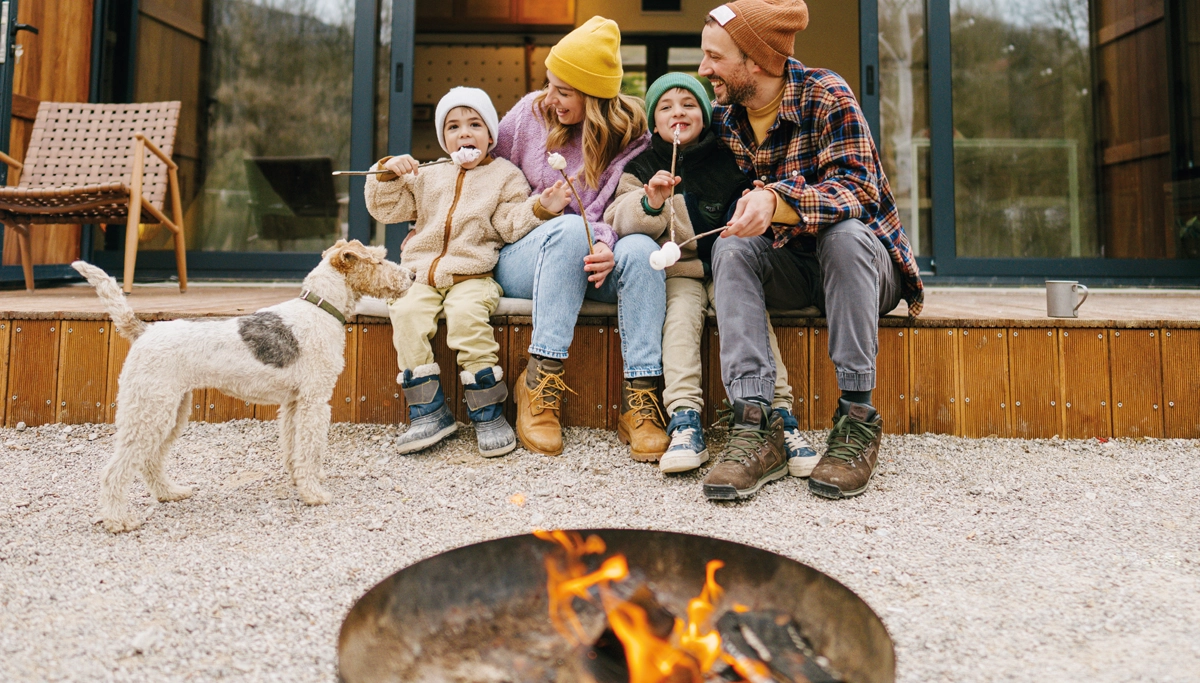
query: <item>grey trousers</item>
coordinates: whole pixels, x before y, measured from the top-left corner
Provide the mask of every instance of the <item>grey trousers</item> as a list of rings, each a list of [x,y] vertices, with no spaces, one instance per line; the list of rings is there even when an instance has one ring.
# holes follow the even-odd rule
[[[895,308],[901,299],[901,273],[871,229],[857,220],[848,220],[818,231],[816,253],[804,253],[788,248],[773,249],[771,232],[756,238],[718,238],[711,252],[723,382],[730,399],[767,399],[773,396],[776,372],[768,333],[766,308],[792,310],[814,305],[825,313],[828,323],[828,352],[835,368],[840,389],[848,391],[869,391],[875,387],[875,361],[878,350],[878,318]]]

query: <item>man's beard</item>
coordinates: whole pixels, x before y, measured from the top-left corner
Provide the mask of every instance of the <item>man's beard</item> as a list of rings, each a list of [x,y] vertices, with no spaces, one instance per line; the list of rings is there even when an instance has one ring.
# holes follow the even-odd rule
[[[722,105],[737,104],[743,104],[754,99],[757,94],[757,83],[745,73],[738,75],[747,77],[733,81],[726,79],[718,79],[724,84],[725,90],[724,95],[718,98],[718,104]]]

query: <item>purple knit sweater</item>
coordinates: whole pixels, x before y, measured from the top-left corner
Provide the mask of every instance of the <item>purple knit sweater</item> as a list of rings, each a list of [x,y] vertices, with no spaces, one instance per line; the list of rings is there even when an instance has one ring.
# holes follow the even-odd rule
[[[505,115],[499,126],[497,143],[491,154],[510,161],[523,171],[535,194],[539,194],[562,178],[560,172],[551,168],[547,162],[547,144],[548,132],[541,114],[533,111],[534,92],[526,95]],[[613,197],[626,163],[648,147],[650,136],[648,132],[632,142],[609,166],[600,176],[598,190],[589,187],[583,177],[582,132],[575,135],[566,148],[556,150],[567,162],[566,174],[578,177],[574,184],[586,209],[586,216],[595,240],[604,242],[611,249],[615,247],[617,236],[614,230],[604,222],[603,215]],[[569,213],[580,213],[574,197],[565,211]]]

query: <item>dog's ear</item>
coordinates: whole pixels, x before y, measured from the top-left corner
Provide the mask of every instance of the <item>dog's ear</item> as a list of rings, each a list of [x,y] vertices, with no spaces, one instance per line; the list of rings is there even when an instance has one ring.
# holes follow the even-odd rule
[[[344,247],[347,243],[345,239],[340,239],[321,253],[322,259],[326,258],[329,254]]]
[[[342,249],[333,255],[330,261],[333,268],[338,271],[344,273],[348,272],[359,260],[359,256],[353,249]]]

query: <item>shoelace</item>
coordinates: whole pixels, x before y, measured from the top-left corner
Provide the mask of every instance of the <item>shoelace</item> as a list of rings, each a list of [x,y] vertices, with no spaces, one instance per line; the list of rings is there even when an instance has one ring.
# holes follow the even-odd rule
[[[743,465],[748,464],[754,454],[770,436],[770,429],[758,429],[735,425],[733,405],[728,399],[724,399],[722,408],[718,408],[718,419],[713,426],[725,423],[730,429],[730,436],[723,454],[722,461],[735,461]]]
[[[785,430],[784,435],[785,443],[789,451],[804,449],[812,449],[811,445],[801,432],[797,429],[793,430]]]
[[[865,423],[852,420],[846,415],[842,415],[835,424],[828,437],[827,444],[826,456],[833,457],[848,463],[860,455],[868,446],[875,436],[875,430]]]
[[[672,450],[679,446],[691,448],[692,438],[696,430],[692,427],[682,427],[676,429],[672,434],[668,450]]]
[[[649,420],[654,424],[660,427],[665,427],[666,421],[664,417],[654,389],[639,389],[631,388],[628,399],[631,410],[636,410],[641,420]]]
[[[547,373],[543,370],[539,369],[541,376],[532,393],[532,401],[541,401],[545,409],[556,410],[560,409],[558,402],[561,398],[564,391],[568,391],[574,394],[579,395],[564,383],[561,374]]]

